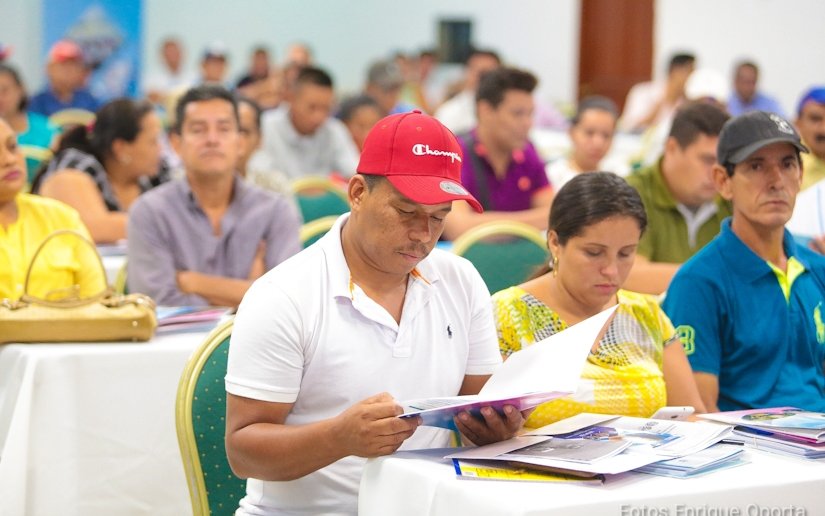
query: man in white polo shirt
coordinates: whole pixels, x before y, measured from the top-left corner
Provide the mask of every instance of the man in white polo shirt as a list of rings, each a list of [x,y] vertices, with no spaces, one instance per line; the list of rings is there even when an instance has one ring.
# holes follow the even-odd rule
[[[419,425],[419,420],[397,418],[403,412],[396,400],[477,393],[501,361],[488,291],[476,270],[466,260],[434,248],[454,200],[464,200],[480,211],[480,205],[460,184],[461,151],[454,136],[434,118],[416,112],[386,116],[367,135],[357,174],[349,182],[348,191],[351,208],[320,241],[259,278],[244,298],[235,321],[226,379],[227,401],[227,453],[235,474],[248,478],[246,495],[237,514],[356,514],[357,494],[364,458],[390,454],[402,446],[409,449],[447,446],[449,431]],[[502,416],[488,407],[482,410],[484,421],[463,412],[455,424],[467,439],[479,445],[512,437],[522,424],[522,415],[509,405]]]

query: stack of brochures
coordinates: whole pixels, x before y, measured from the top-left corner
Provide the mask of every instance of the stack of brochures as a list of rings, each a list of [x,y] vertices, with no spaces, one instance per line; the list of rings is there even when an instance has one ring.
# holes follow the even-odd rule
[[[748,462],[746,458],[741,445],[723,444],[719,443],[709,447],[704,450],[685,456],[653,463],[642,467],[635,470],[644,473],[680,478],[689,478],[698,476],[722,469],[744,464]]]
[[[183,332],[193,332],[208,331],[215,327],[222,319],[228,316],[230,309],[225,307],[196,307],[192,306],[176,307],[159,306],[156,311],[158,323],[157,332],[160,333]]]
[[[793,407],[772,408],[722,412],[700,415],[703,418],[735,426],[733,438],[753,448],[808,459],[818,459],[825,458],[825,413],[811,412]]]
[[[615,474],[633,470],[652,464],[697,454],[727,437],[731,427],[700,422],[693,423],[585,413],[544,427],[507,441],[460,451],[447,457],[467,461],[502,461],[510,465],[560,473],[580,475],[586,474],[595,475]],[[704,459],[700,457],[695,466],[686,462],[681,466],[686,477],[692,470],[709,466],[710,462],[718,462],[717,469],[726,461],[726,454],[717,454],[714,461],[709,460],[710,453]]]

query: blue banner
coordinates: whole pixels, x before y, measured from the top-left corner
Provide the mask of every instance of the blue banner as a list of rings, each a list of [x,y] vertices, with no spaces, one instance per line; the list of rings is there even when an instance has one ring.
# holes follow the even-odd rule
[[[44,30],[44,63],[49,49],[57,40],[70,39],[83,49],[85,60],[91,71],[88,86],[94,96],[103,101],[122,96],[136,96],[139,87],[142,16],[142,0],[43,0]]]

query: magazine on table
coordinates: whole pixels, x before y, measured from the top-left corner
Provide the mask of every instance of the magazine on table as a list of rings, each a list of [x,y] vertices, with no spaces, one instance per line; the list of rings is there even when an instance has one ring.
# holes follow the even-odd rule
[[[810,439],[814,442],[825,442],[825,413],[807,411],[793,407],[777,407],[773,408],[754,409],[703,414],[698,417],[733,425],[754,428],[792,436]]]
[[[452,459],[457,478],[469,480],[488,480],[563,483],[580,483],[601,485],[604,481],[604,475],[577,475],[531,469],[498,461],[465,461],[458,459]]]
[[[796,457],[808,459],[820,459],[825,458],[825,442],[818,443],[812,440],[760,429],[741,426],[736,426],[731,439],[742,443],[751,448]]]
[[[635,470],[643,473],[680,478],[690,478],[703,475],[712,472],[748,463],[742,445],[716,444],[701,451],[685,456],[657,462],[642,467]]]
[[[549,468],[554,471],[576,471],[597,474],[613,474],[633,470],[652,463],[690,455],[702,451],[730,435],[731,427],[709,423],[656,420],[642,418],[580,414],[569,419],[575,420],[558,422],[503,442],[465,450],[449,455],[448,458],[468,460],[503,460],[531,467]]]
[[[180,307],[160,306],[156,309],[158,324],[157,331],[161,333],[170,332],[185,332],[206,331],[211,329],[231,314],[231,309],[226,307],[204,306],[184,306]]]
[[[466,410],[477,414],[480,409],[489,406],[501,412],[506,405],[513,405],[519,410],[529,409],[547,401],[572,394],[576,391],[583,367],[592,347],[601,337],[617,307],[614,306],[560,332],[512,354],[489,379],[478,395],[420,399],[401,402],[404,412],[403,417],[421,416],[424,425],[453,428],[453,417]]]

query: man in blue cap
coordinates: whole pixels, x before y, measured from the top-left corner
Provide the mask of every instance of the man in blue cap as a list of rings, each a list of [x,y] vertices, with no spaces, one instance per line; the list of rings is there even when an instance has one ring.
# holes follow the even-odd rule
[[[733,216],[723,222],[721,233],[683,266],[672,281],[663,307],[680,333],[704,403],[709,410],[736,410],[766,407],[793,406],[816,411],[825,411],[825,321],[825,258],[796,244],[784,226],[791,217],[803,177],[800,153],[807,151],[794,127],[779,115],[757,110],[729,120],[721,130],[718,146],[718,163],[713,170],[715,184],[721,195],[732,203]]]

